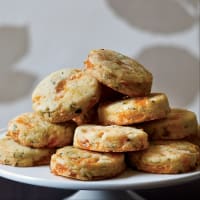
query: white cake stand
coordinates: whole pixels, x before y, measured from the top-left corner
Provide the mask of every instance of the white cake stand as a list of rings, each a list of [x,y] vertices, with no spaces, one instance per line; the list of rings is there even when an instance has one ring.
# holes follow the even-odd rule
[[[131,199],[142,200],[143,198],[132,191],[132,190],[136,189],[140,189],[155,188],[178,184],[188,182],[200,178],[200,168],[193,172],[173,175],[164,175],[158,174],[144,173],[128,169],[121,175],[115,178],[106,180],[94,181],[84,181],[74,180],[66,178],[53,175],[50,171],[49,166],[29,167],[14,167],[0,164],[0,176],[11,180],[23,183],[40,186],[56,188],[64,189],[69,190],[78,190],[78,192],[71,196],[65,199],[72,200],[114,200],[118,199],[127,200]],[[0,135],[1,136],[5,133],[1,132]]]

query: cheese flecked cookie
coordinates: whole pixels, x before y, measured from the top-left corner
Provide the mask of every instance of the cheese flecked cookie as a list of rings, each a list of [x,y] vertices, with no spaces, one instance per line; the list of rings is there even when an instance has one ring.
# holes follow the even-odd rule
[[[135,167],[139,170],[152,173],[167,174],[172,174],[183,173],[191,171],[197,168],[198,164],[199,166],[200,154],[199,148],[198,146],[186,141],[182,141],[176,140],[178,141],[157,141],[151,142],[149,148],[143,151],[133,152],[128,153],[127,156],[128,161],[131,166]]]
[[[85,66],[89,73],[93,76],[100,82],[109,87],[123,94],[127,95],[131,97],[138,96],[144,96],[149,94],[151,90],[152,82],[153,77],[151,73],[135,60],[120,53],[111,50],[103,49],[94,50],[90,51],[87,59],[85,62]]]
[[[27,167],[43,165],[48,165],[50,162],[51,155],[55,152],[55,149],[41,148],[40,149],[32,148],[21,145],[16,142],[11,138],[7,136],[1,139],[0,140],[0,163],[6,165],[16,166],[21,167]]]
[[[106,125],[112,124],[121,125],[128,125],[136,123],[158,119],[166,117],[170,110],[168,99],[166,95],[162,93],[152,93],[148,96],[142,97],[134,97],[126,99],[113,102],[109,102],[101,104],[100,105],[98,109],[98,115],[100,123]]]
[[[79,126],[75,129],[74,140],[73,145],[78,148],[84,149],[101,152],[119,152],[136,151],[146,149],[148,146],[148,136],[143,130],[130,127],[121,126],[113,125],[109,126],[91,125],[81,125],[83,126]]]
[[[41,116],[36,113],[30,112],[28,113],[24,113],[18,116],[11,120],[8,124],[8,130],[7,134],[11,137],[17,142],[25,146],[28,146],[36,148],[42,148],[46,147],[48,148],[63,147],[63,146],[72,144],[74,132],[74,130],[76,126],[74,122],[67,122],[60,124],[53,124],[44,120]]]
[[[150,138],[150,139],[154,140],[169,139],[182,139],[193,135],[197,135],[198,124],[196,116],[194,112],[184,109],[176,108],[172,108],[171,110],[166,117],[166,118],[163,119],[146,122],[139,125],[139,127],[144,129],[148,134]]]
[[[51,171],[53,174],[70,178],[82,180],[98,180],[110,178],[118,175],[123,172],[126,166],[125,163],[124,158],[124,154],[120,153],[107,153],[93,152],[76,148],[71,146],[67,146],[59,149],[57,151],[52,157],[51,159],[50,166]]]
[[[64,122],[70,120],[75,117],[81,114],[86,112],[97,103],[100,97],[100,93],[101,91],[99,82],[94,78],[84,71],[77,69],[61,69],[61,70],[54,72],[41,81],[32,93],[33,110],[38,113],[42,115],[45,119],[45,120],[49,121],[53,123]]]

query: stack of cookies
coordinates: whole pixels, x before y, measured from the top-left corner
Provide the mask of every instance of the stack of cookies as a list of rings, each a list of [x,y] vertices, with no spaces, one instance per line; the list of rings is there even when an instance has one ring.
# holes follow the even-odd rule
[[[167,96],[163,93],[152,93],[151,90],[153,77],[151,73],[135,60],[112,50],[98,49],[100,50],[92,50],[89,54],[83,69],[62,69],[51,74],[41,81],[33,92],[32,96],[33,108],[34,112],[22,114],[9,122],[7,135],[0,142],[0,163],[18,166],[32,166],[44,164],[50,164],[50,169],[53,174],[70,178],[82,180],[96,180],[110,178],[122,173],[126,168],[127,164],[135,169],[151,173],[167,173],[171,174],[187,172],[195,169],[199,164],[200,157],[199,144],[198,123],[195,115],[193,112],[183,109],[170,108]]]
[[[32,166],[45,165],[49,164],[52,154],[55,153],[56,148],[62,147],[66,145],[72,144],[74,131],[76,124],[73,122],[67,122],[64,124],[53,124],[44,120],[41,116],[34,112],[24,113],[11,120],[8,125],[8,130],[6,136],[0,140],[0,163],[14,166],[27,167]]]

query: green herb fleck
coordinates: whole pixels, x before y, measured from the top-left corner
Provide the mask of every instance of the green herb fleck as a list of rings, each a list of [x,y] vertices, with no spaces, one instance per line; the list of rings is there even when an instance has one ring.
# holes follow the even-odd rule
[[[15,124],[13,124],[13,130],[14,132],[17,128],[17,125]]]

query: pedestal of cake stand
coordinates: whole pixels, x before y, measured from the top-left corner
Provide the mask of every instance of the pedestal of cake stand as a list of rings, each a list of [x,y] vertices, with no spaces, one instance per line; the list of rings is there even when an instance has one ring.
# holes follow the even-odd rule
[[[132,191],[128,190],[127,191],[123,191],[99,190],[80,190],[71,196],[64,199],[65,200],[145,200],[145,199],[136,193]]]

